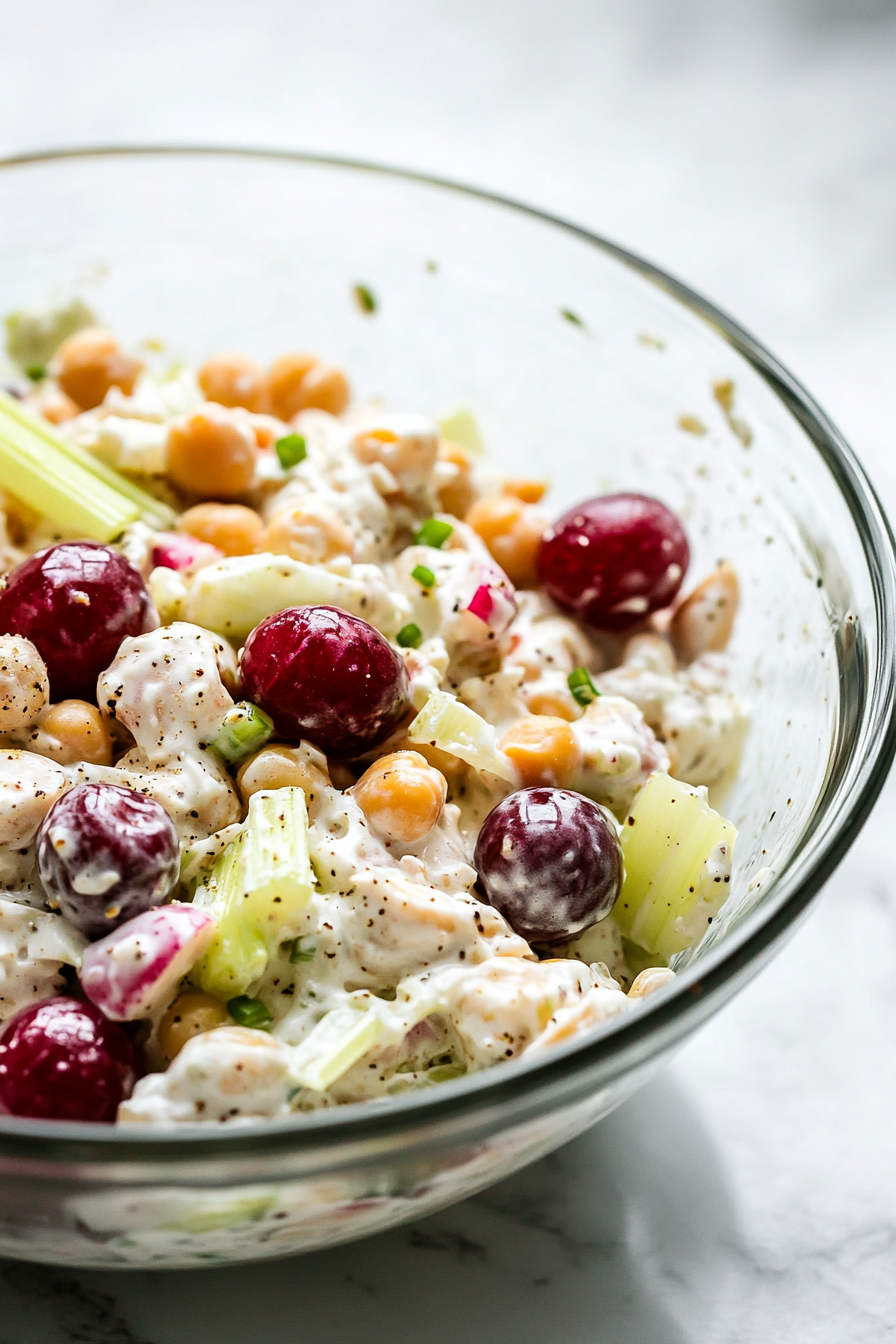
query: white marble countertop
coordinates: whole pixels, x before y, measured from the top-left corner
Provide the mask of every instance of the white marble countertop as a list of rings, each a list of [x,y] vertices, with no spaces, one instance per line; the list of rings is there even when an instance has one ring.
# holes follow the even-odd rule
[[[137,6],[102,0],[45,0],[38,6],[5,6],[0,59],[0,153],[88,141],[206,141],[293,146],[378,158],[480,183],[574,218],[648,255],[727,307],[789,364],[841,424],[896,514],[892,396],[896,358],[896,16],[893,0],[567,0],[376,0],[312,6],[299,0],[161,0]],[[0,1344],[404,1344],[495,1344],[563,1340],[565,1344],[752,1344],[766,1339],[861,1344],[896,1338],[896,882],[889,856],[896,788],[892,781],[862,836],[792,941],[770,967],[683,1052],[660,1079],[588,1135],[502,1185],[430,1219],[345,1248],[260,1266],[181,1273],[86,1274],[13,1263],[0,1264]]]

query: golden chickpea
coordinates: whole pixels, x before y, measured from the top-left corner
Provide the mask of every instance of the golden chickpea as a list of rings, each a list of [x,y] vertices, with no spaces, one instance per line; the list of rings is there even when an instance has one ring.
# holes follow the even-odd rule
[[[58,388],[48,386],[37,393],[34,398],[30,399],[30,404],[33,409],[51,424],[58,425],[72,419],[80,413],[80,409],[73,400]]]
[[[225,1005],[210,995],[201,991],[187,990],[181,994],[160,1020],[158,1028],[158,1042],[166,1063],[170,1064],[192,1037],[217,1028],[230,1021],[229,1014]]]
[[[267,408],[267,387],[264,373],[252,360],[242,354],[228,352],[212,357],[198,371],[198,382],[207,401],[228,407],[241,407],[253,412],[261,412]]]
[[[268,395],[272,413],[282,420],[288,421],[306,405],[301,396],[301,387],[306,377],[319,363],[317,357],[308,353],[296,353],[283,356],[272,365],[268,377]]]
[[[540,716],[549,716],[571,722],[580,717],[580,713],[571,694],[558,689],[537,691],[527,694],[524,686],[523,695],[526,706],[533,715]]]
[[[207,498],[233,499],[245,493],[252,485],[255,473],[257,449],[254,437],[248,427],[238,422],[226,409],[210,405],[173,422],[169,428],[167,446],[167,474],[174,485],[186,493]]]
[[[257,545],[258,551],[287,556],[307,564],[321,564],[341,555],[351,556],[355,550],[353,534],[337,515],[324,506],[309,499],[277,513],[264,530]]]
[[[439,821],[447,796],[447,785],[443,776],[414,750],[389,753],[372,764],[351,791],[372,827],[388,840],[409,844],[422,840]]]
[[[330,782],[326,774],[305,756],[301,749],[276,745],[265,747],[247,759],[238,772],[237,784],[243,803],[247,804],[252,794],[262,790],[272,790],[284,787],[302,787],[308,795]]]
[[[95,706],[81,700],[71,699],[47,706],[40,714],[28,744],[29,750],[53,760],[61,765],[71,765],[84,762],[102,766],[112,765],[113,745],[108,727]]]
[[[537,504],[543,497],[547,489],[547,483],[544,479],[524,478],[508,478],[503,482],[502,491],[505,495],[517,498],[527,504]]]
[[[438,456],[440,462],[448,463],[456,468],[456,472],[450,479],[439,485],[437,493],[441,511],[451,514],[460,519],[464,519],[478,496],[472,475],[472,459],[467,449],[455,443],[444,440],[440,442]]]
[[[548,521],[539,510],[515,497],[503,495],[481,497],[470,509],[466,520],[485,543],[489,551],[516,587],[531,588],[538,586],[537,558],[542,536]]]
[[[298,402],[297,411],[311,408],[323,410],[335,416],[339,415],[347,408],[350,398],[350,389],[345,375],[339,368],[320,364],[312,368],[303,379],[296,393],[296,398]]]
[[[524,787],[543,786],[569,787],[574,781],[582,765],[582,753],[569,723],[560,717],[534,715],[520,720],[505,733],[500,745],[517,767]]]
[[[196,505],[182,514],[178,520],[179,530],[216,547],[227,556],[247,555],[255,552],[264,529],[264,524],[260,516],[254,510],[242,505],[208,502]]]
[[[112,386],[116,386],[130,396],[142,364],[122,351],[112,334],[100,328],[86,328],[74,334],[61,344],[55,354],[51,366],[63,393],[83,410],[93,409],[101,404]]]

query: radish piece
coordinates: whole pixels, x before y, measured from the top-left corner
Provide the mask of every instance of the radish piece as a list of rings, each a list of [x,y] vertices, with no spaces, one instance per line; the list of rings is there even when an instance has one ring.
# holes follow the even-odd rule
[[[188,904],[173,903],[152,909],[120,926],[110,934],[87,947],[83,955],[80,977],[82,987],[87,996],[110,1020],[127,1021],[144,1018],[166,1005],[181,979],[201,957],[210,943],[215,927],[213,918],[205,911]]]
[[[189,535],[178,533],[167,532],[158,534],[151,550],[151,567],[163,567],[177,571],[196,570],[224,559],[224,553],[214,546]]]
[[[497,571],[494,575],[482,574],[487,580],[478,586],[465,610],[477,617],[496,634],[501,634],[508,628],[516,613],[516,604],[514,590],[506,578]]]

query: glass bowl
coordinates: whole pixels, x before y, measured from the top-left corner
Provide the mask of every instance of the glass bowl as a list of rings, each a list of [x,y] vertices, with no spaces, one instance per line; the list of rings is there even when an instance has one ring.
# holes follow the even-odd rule
[[[635,487],[660,496],[684,517],[693,545],[693,577],[727,555],[741,574],[743,603],[732,648],[738,685],[753,722],[725,809],[740,828],[731,898],[695,954],[680,959],[678,981],[633,1012],[536,1063],[516,1062],[414,1094],[251,1127],[156,1132],[0,1119],[0,1255],[89,1266],[181,1266],[283,1255],[357,1237],[458,1200],[563,1143],[619,1104],[770,958],[856,836],[882,784],[894,753],[894,553],[888,525],[862,468],[822,411],[781,366],[731,320],[659,270],[585,231],[507,201],[411,174],[299,155],[197,150],[114,149],[15,159],[0,171],[0,307],[4,311],[82,296],[128,344],[160,337],[173,358],[197,359],[233,347],[264,361],[288,349],[311,348],[349,370],[357,396],[430,413],[472,408],[495,468],[550,476],[555,511],[600,490]],[[376,311],[365,312],[352,295],[360,282],[376,295]]]

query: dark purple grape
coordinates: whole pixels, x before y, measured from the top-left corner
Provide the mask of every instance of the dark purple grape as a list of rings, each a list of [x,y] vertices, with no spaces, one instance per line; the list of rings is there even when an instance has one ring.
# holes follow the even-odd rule
[[[38,832],[36,850],[39,875],[49,901],[89,938],[98,938],[165,900],[180,871],[178,834],[167,812],[156,800],[115,785],[82,783],[53,803]]]
[[[107,1020],[93,1004],[69,997],[59,997],[25,1007],[6,1022],[0,1035],[0,1107],[7,1115],[69,1121],[114,1122],[119,1103],[129,1096],[141,1071],[136,1048],[124,1027]]]
[[[473,860],[487,899],[520,935],[531,942],[552,944],[568,940],[609,914],[618,896],[623,876],[622,852],[613,824],[598,805],[578,793],[551,787],[534,787],[513,793],[493,809],[481,827]]]
[[[686,535],[677,517],[660,501],[640,494],[625,493],[594,498],[569,511],[543,534],[538,561],[540,579],[547,592],[561,607],[600,630],[623,632],[641,623],[648,614],[671,604],[678,592],[691,559]]]
[[[381,634],[366,622],[337,608],[325,606],[289,607],[263,620],[248,637],[239,668],[244,695],[271,716],[279,733],[289,741],[308,740],[329,754],[353,758],[376,746],[393,731],[410,706],[405,664]]]
[[[158,627],[158,618],[141,574],[120,552],[95,542],[65,542],[30,556],[7,575],[0,596],[0,632],[24,636],[34,643],[48,667],[52,701],[76,697],[95,703],[97,676],[109,666],[125,637],[138,635]]]

